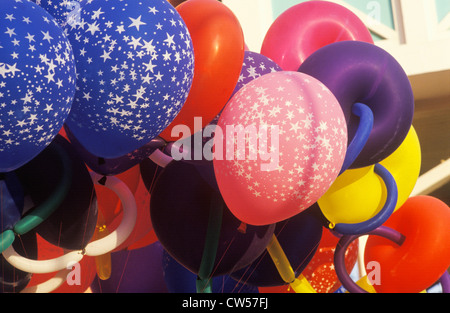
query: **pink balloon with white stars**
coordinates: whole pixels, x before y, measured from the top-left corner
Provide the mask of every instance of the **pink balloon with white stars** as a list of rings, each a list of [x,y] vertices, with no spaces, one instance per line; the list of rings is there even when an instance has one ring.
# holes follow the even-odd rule
[[[347,128],[344,115],[338,102],[328,88],[315,78],[299,72],[283,71],[264,75],[247,84],[233,96],[222,112],[216,129],[214,145],[214,170],[220,191],[227,206],[236,217],[245,223],[252,225],[267,225],[287,219],[305,210],[318,200],[329,188],[338,175],[343,163],[347,147]]]

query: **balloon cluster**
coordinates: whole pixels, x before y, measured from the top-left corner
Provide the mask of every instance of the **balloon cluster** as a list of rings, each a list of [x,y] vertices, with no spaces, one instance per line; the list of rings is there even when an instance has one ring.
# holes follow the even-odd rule
[[[420,171],[421,160],[420,143],[412,123],[414,111],[414,97],[407,75],[397,61],[388,53],[375,45],[367,27],[348,9],[327,1],[308,1],[293,6],[281,14],[268,29],[259,53],[247,50],[239,21],[229,8],[217,0],[189,0],[175,6],[167,0],[123,1],[119,0],[37,1],[2,0],[0,43],[0,159],[2,292],[84,292],[90,285],[94,292],[336,292],[341,285],[351,292],[421,292],[440,280],[444,291],[449,291],[450,250],[445,247],[449,239],[450,209],[444,202],[429,196],[410,197]],[[370,235],[365,248],[365,268],[376,268],[356,284],[348,274],[357,262],[358,237]]]

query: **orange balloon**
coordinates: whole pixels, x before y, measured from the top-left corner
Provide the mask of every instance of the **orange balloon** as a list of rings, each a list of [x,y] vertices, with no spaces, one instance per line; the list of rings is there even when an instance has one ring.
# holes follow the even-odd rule
[[[212,121],[220,112],[230,98],[239,78],[244,58],[245,50],[244,36],[240,23],[234,14],[227,6],[216,0],[190,0],[177,6],[176,9],[184,20],[192,38],[195,59],[194,76],[190,92],[180,112],[173,121],[159,136],[168,141],[175,141],[189,136],[200,130]],[[179,136],[176,130],[172,136],[172,131],[176,125],[185,125],[190,128],[190,133],[183,133]],[[194,127],[194,117],[201,117],[201,127]]]
[[[364,257],[367,267],[367,262],[378,262],[380,282],[373,286],[378,293],[418,293],[432,286],[445,272],[450,266],[450,234],[449,230],[450,224],[450,208],[442,200],[429,196],[416,196],[410,198],[396,211],[390,217],[383,225],[401,233],[405,238],[400,246],[390,240],[377,236],[369,236],[366,244]]]

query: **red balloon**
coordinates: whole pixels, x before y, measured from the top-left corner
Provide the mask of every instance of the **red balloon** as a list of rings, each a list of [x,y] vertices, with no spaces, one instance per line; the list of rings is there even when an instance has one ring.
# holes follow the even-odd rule
[[[380,283],[373,286],[378,293],[418,293],[432,286],[445,272],[450,266],[450,209],[445,203],[438,199],[430,196],[418,196],[409,198],[383,225],[399,232],[405,237],[404,242],[400,246],[385,238],[377,236],[369,236],[365,250],[365,263],[373,261],[378,262]]]
[[[339,238],[332,234],[331,230],[324,229],[321,241],[315,254],[308,265],[302,273],[314,289],[319,293],[334,293],[341,285],[334,268],[334,252],[339,239]],[[345,261],[347,272],[352,270],[356,263],[358,255],[358,241],[354,241],[350,245],[347,250],[345,257]]]
[[[281,14],[273,23],[266,34],[262,44],[261,53],[274,61],[278,64],[286,71],[297,71],[299,67],[307,57],[320,48],[334,42],[351,40],[364,41],[369,43],[373,43],[372,37],[369,31],[362,21],[351,11],[340,5],[331,2],[323,1],[308,1],[292,6]]]
[[[75,267],[73,270],[74,275],[79,275],[79,277],[74,276],[76,283],[69,285],[66,280],[63,284],[51,292],[54,293],[80,293],[89,292],[89,288],[93,281],[96,275],[95,257],[84,256],[82,260],[79,263],[79,271],[75,272]],[[38,260],[46,260],[56,258],[64,255],[65,251],[59,247],[51,244],[40,236],[36,234],[38,245]],[[56,273],[48,273],[46,274],[33,274],[27,288],[35,286],[45,282],[55,276]]]
[[[190,130],[190,134],[182,134],[182,137],[187,137],[209,124],[223,108],[231,96],[239,77],[244,58],[244,40],[242,28],[237,18],[229,8],[217,0],[190,0],[177,6],[176,9],[183,19],[190,33],[193,42],[195,62],[193,82],[187,99],[178,115],[173,121],[159,136],[168,141],[175,141],[181,138],[176,134],[172,136],[172,129],[178,125],[186,125]],[[199,129],[194,129],[194,117],[201,117],[202,119]]]

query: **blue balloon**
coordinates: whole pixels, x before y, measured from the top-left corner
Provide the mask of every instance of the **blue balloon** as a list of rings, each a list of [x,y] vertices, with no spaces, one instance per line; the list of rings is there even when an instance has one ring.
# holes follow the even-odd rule
[[[163,265],[164,279],[169,293],[196,293],[197,291],[196,283],[197,275],[190,271],[179,263],[164,250],[163,253]],[[257,287],[244,284],[236,281],[226,274],[222,276],[217,276],[212,278],[212,293],[258,293],[259,291]]]
[[[87,2],[82,6],[80,16],[81,21],[65,27],[74,50],[78,77],[77,82],[77,89],[72,109],[66,123],[70,130],[84,148],[97,157],[116,158],[131,152],[148,143],[162,132],[172,121],[181,109],[189,93],[194,73],[194,58],[192,41],[187,28],[180,15],[167,0],[141,1],[97,0]]]
[[[63,27],[68,24],[79,22],[81,7],[87,0],[31,0],[45,9],[48,13],[52,15],[61,27]]]
[[[0,36],[0,172],[10,172],[25,164],[50,144],[53,139],[60,130],[69,113],[75,91],[76,78],[74,57],[70,43],[61,28],[50,14],[36,4],[28,1],[2,0],[0,4],[0,23],[1,27]]]
[[[163,276],[163,270],[162,259],[163,247],[158,241],[138,249],[116,251],[111,253],[111,275],[107,280],[95,279],[91,285],[93,293],[167,293],[167,288]]]

